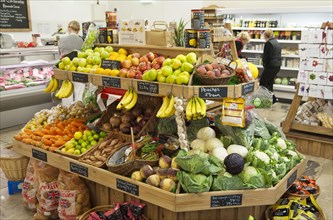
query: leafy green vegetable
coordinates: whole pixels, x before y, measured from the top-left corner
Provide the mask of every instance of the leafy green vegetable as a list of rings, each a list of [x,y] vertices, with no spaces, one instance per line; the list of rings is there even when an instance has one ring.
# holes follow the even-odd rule
[[[206,117],[203,118],[198,120],[194,120],[190,121],[190,123],[187,128],[187,137],[190,142],[191,142],[196,139],[198,131],[202,128],[207,127],[209,126],[209,122],[208,118],[204,118]]]
[[[271,137],[271,136],[268,129],[266,127],[265,123],[260,119],[256,117],[254,117],[252,121],[251,126],[253,126],[254,132],[254,136],[258,137],[262,137],[264,139],[270,139]]]
[[[190,193],[194,193],[207,192],[210,190],[213,180],[212,176],[211,175],[209,176],[208,177],[202,174],[190,174],[183,171],[178,171],[177,174],[177,176],[182,187],[185,192]]]
[[[279,135],[277,136],[282,137],[284,136],[282,132],[281,133],[277,126],[272,123],[267,121],[266,119],[264,122],[266,127],[272,136],[275,135]]]
[[[166,118],[162,118],[158,120],[158,124],[157,127],[160,134],[164,134],[175,135],[177,134],[177,125],[175,120],[175,116],[171,116],[173,117]]]
[[[193,155],[181,156],[177,156],[175,160],[178,165],[184,170],[191,173],[196,174],[200,173],[201,171],[210,165],[207,158],[203,158],[198,155],[199,154],[195,154]]]
[[[248,167],[244,167],[243,171],[239,174],[240,177],[245,184],[250,188],[262,188],[266,186],[265,179],[264,177],[255,167],[251,166],[246,166]]]
[[[221,136],[220,139],[223,144],[224,147],[226,148],[231,145],[233,144],[233,139],[229,136]]]
[[[213,181],[212,185],[211,190],[215,191],[228,190],[239,190],[246,189],[247,187],[238,175],[231,175],[230,173],[226,172],[223,174],[222,174],[213,177]]]

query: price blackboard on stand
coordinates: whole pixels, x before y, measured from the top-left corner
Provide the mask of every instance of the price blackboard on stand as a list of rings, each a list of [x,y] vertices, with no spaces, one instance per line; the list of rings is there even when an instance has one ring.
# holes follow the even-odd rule
[[[31,26],[30,9],[29,0],[14,0],[16,1],[8,0],[1,0],[0,3],[0,11],[1,17],[0,28],[2,32],[25,31],[31,31]]]

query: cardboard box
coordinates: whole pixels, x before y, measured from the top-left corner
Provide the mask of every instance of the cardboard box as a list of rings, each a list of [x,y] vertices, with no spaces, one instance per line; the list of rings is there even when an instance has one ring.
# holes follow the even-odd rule
[[[308,43],[309,41],[310,31],[308,30],[302,30],[301,35],[301,42],[304,43]]]
[[[133,44],[144,45],[146,44],[145,31],[145,23],[144,19],[134,19],[130,20],[121,20],[119,23],[119,44]]]
[[[315,72],[316,77],[314,81],[315,84],[322,85],[326,85],[327,83],[327,73],[325,72]]]
[[[322,35],[324,30],[319,29],[317,30],[311,30],[309,36],[308,43],[323,43],[323,40]]]

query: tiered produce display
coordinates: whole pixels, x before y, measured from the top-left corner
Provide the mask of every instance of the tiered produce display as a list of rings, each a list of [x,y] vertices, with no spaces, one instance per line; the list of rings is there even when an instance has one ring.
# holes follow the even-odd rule
[[[262,119],[249,109],[246,115],[246,124],[236,127],[223,123],[220,114],[209,113],[205,99],[208,98],[197,93],[188,98],[173,91],[173,86],[169,85],[169,92],[157,92],[157,96],[143,95],[132,83],[119,99],[113,102],[94,120],[86,120],[95,112],[96,94],[90,94],[88,101],[74,103],[69,107],[59,106],[38,113],[15,138],[14,146],[21,150],[31,148],[34,152],[40,148],[50,151],[40,151],[42,155],[49,157],[60,155],[67,162],[58,166],[62,169],[69,161],[71,171],[94,181],[97,175],[113,175],[110,185],[117,181],[117,185],[112,187],[133,195],[148,202],[154,203],[156,199],[135,191],[151,190],[167,197],[168,201],[175,199],[171,205],[175,206],[180,195],[191,196],[193,192],[208,198],[215,196],[217,192],[222,194],[231,190],[241,190],[245,198],[252,193],[252,189],[267,189],[271,193],[276,192],[269,201],[261,201],[261,205],[274,203],[277,197],[282,195],[291,172],[296,172],[296,178],[304,167],[303,156],[295,150],[295,144],[285,138],[284,134],[274,125]],[[112,51],[112,47],[97,47],[77,54],[75,58],[64,57],[58,65],[60,69],[75,71],[92,75],[103,75],[116,78],[129,78],[142,81],[154,81],[158,84],[178,84],[189,88],[195,75],[204,75],[213,79],[222,77],[227,90],[229,82],[231,87],[240,83],[254,83],[255,69],[243,69],[241,74],[235,74],[235,69],[215,60],[198,61],[196,54],[191,52],[186,55],[180,54],[172,59],[150,52],[142,56],[136,53],[129,54],[125,49],[119,49],[117,53]],[[70,78],[65,78],[61,84],[56,78],[52,78],[45,91],[53,93],[59,98],[67,98],[75,89]],[[117,68],[102,68],[104,60],[115,61]],[[202,205],[201,210],[223,206],[211,203]],[[122,181],[134,187],[133,191],[121,187]],[[241,112],[243,112],[241,120],[245,121],[245,106],[242,105]],[[179,211],[189,210],[189,206],[181,205]],[[252,200],[245,205],[256,206]],[[213,85],[219,91],[221,85]],[[229,96],[225,93],[220,99]],[[42,158],[33,154],[36,159]],[[107,180],[99,180],[106,184]],[[140,70],[145,65],[146,70]],[[237,206],[243,206],[241,201]],[[175,211],[176,207],[168,209]],[[207,192],[213,194],[200,194]],[[51,164],[55,159],[50,159]]]

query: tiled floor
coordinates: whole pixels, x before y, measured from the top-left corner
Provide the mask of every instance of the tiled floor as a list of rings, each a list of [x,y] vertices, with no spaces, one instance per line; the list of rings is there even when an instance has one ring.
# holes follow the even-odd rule
[[[321,188],[321,193],[317,200],[324,211],[328,220],[333,220],[333,172],[333,161],[325,159],[306,155],[308,161],[307,164],[307,168],[305,174],[315,177]],[[8,194],[7,181],[1,170],[0,172],[0,194],[1,198],[0,203],[0,220],[18,220],[33,219],[34,213],[24,208],[20,193],[9,196]],[[260,116],[275,123],[276,125],[280,125],[280,122],[284,120],[289,107],[289,105],[276,103],[273,107],[272,111],[263,110],[257,111]],[[18,126],[16,127],[0,130],[0,150],[11,145],[11,140],[13,136],[22,127]]]

